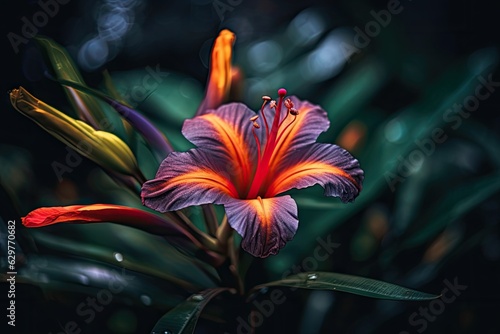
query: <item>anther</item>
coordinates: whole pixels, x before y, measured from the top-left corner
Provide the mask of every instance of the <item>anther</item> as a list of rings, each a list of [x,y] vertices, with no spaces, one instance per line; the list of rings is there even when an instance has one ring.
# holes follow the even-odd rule
[[[292,99],[287,98],[284,102],[285,107],[288,109],[290,109],[294,107],[294,105],[292,101],[290,100]]]
[[[300,113],[299,112],[295,107],[294,109],[293,107],[289,109],[290,114],[294,116],[296,116]]]
[[[255,122],[258,118],[260,116],[256,115],[254,117],[253,115],[250,119],[250,121]]]
[[[254,128],[255,128],[259,129],[260,127],[260,125],[258,123],[254,122],[253,123]]]
[[[271,100],[269,105],[271,109],[272,108],[275,108],[277,104],[275,100]]]
[[[262,99],[265,101],[270,101],[271,99],[271,97],[267,96],[262,96]]]

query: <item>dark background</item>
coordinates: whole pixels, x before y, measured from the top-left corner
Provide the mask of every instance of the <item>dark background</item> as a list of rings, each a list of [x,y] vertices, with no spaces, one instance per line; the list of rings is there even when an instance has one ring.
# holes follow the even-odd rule
[[[459,214],[446,228],[441,228],[425,242],[413,248],[399,247],[402,236],[397,234],[401,217],[413,214],[406,236],[419,231],[419,224],[434,223],[434,211],[456,210],[447,196],[463,183],[466,189],[456,202],[468,200],[472,192],[479,192],[473,179],[499,171],[495,156],[500,154],[498,145],[500,93],[495,92],[463,122],[471,125],[455,131],[445,128],[451,139],[437,149],[425,174],[413,175],[393,192],[386,186],[361,204],[361,208],[331,229],[311,226],[299,231],[294,241],[275,259],[254,262],[248,276],[249,284],[277,278],[283,270],[311,255],[315,238],[330,232],[342,247],[319,269],[348,273],[390,281],[431,293],[440,293],[445,286],[443,282],[457,280],[468,288],[434,320],[429,322],[424,333],[497,333],[500,329],[497,318],[500,310],[500,247],[498,191],[493,191],[471,209]],[[447,89],[463,79],[462,72],[474,62],[481,64],[497,63],[500,59],[498,19],[499,7],[495,1],[451,1],[410,0],[401,2],[404,11],[393,16],[389,25],[336,73],[317,81],[294,75],[294,66],[273,70],[283,78],[282,86],[295,86],[299,95],[319,103],[353,71],[367,59],[375,59],[383,75],[370,77],[371,82],[359,90],[361,103],[351,118],[361,121],[369,134],[416,102],[420,108],[414,124],[410,118],[406,130],[411,140],[417,137],[411,125],[422,126],[421,118],[433,115],[421,102],[435,90],[436,100],[448,94]],[[211,42],[221,28],[227,27],[236,32],[235,61],[252,81],[271,77],[272,73],[259,73],[245,54],[256,41],[285,39],[290,22],[306,9],[314,9],[326,23],[322,37],[339,27],[360,28],[373,19],[369,11],[387,9],[386,1],[242,1],[220,19],[212,1],[193,0],[189,1],[123,1],[132,8],[134,28],[110,48],[110,58],[95,68],[82,68],[82,73],[90,86],[98,87],[102,79],[101,72],[105,68],[111,73],[123,73],[159,64],[165,71],[191,78],[197,93],[203,92],[208,72],[207,64]],[[115,201],[114,195],[103,191],[91,181],[97,166],[85,160],[77,170],[59,183],[51,166],[52,161],[65,161],[66,147],[11,107],[7,92],[21,85],[39,98],[64,110],[69,108],[59,85],[46,78],[44,61],[32,40],[15,53],[6,35],[10,32],[21,34],[23,16],[30,18],[41,9],[36,1],[18,1],[3,5],[3,105],[0,125],[1,181],[11,194],[2,193],[2,220],[16,219],[39,206]],[[289,292],[286,301],[256,332],[347,333],[417,333],[418,327],[407,322],[411,314],[429,303],[387,303],[350,295],[329,293],[315,294]],[[74,317],[75,305],[96,291],[77,290],[67,282],[59,283],[61,288],[48,291],[36,286],[37,278],[30,277],[30,284],[19,285],[17,329],[24,333],[54,333]],[[86,1],[72,0],[60,7],[58,12],[37,34],[50,37],[65,47],[75,59],[84,42],[96,35],[99,13],[105,0]],[[158,303],[149,308],[131,299],[119,299],[81,333],[146,333],[170,305]],[[353,148],[369,177],[373,177],[366,149],[373,138],[367,135],[361,148]],[[334,129],[329,138],[337,140],[350,119],[331,119]],[[28,232],[18,232],[18,240],[28,258],[32,241]],[[260,91],[256,88],[239,97],[253,107],[258,102]],[[312,209],[300,225],[312,225],[326,213]],[[383,230],[381,238],[370,227],[372,221]],[[313,43],[309,48],[294,49],[298,57],[317,45]],[[144,274],[142,284],[161,284]],[[137,319],[125,327],[116,324],[127,318]],[[500,81],[496,67],[490,65],[493,80]],[[371,240],[359,238],[366,229],[370,230]],[[51,256],[58,252],[50,249],[38,250]],[[172,289],[175,301],[185,295]],[[67,270],[82,266],[72,261]],[[403,206],[419,205],[402,213]],[[366,98],[365,92],[371,89],[377,90]],[[479,138],[474,143],[468,130]],[[108,31],[117,31],[120,26],[112,26]],[[141,284],[130,288],[132,295]],[[376,247],[365,246],[374,240]],[[281,50],[286,55],[287,43]],[[105,236],[111,242],[114,236]]]

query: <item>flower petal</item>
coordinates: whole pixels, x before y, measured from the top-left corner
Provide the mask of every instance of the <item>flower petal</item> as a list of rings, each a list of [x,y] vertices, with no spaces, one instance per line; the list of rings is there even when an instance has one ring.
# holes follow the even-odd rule
[[[194,237],[183,228],[176,223],[172,221],[149,212],[125,206],[106,204],[93,204],[91,205],[75,205],[60,207],[43,207],[32,211],[22,218],[22,222],[24,226],[34,228],[46,226],[61,223],[88,223],[111,222],[138,228],[157,235],[171,235],[184,236],[198,243]]]
[[[314,144],[288,155],[286,159],[282,161],[279,167],[270,179],[270,183],[267,189],[266,197],[272,197],[284,192],[293,188],[299,189],[309,187],[315,184],[319,184],[325,188],[325,195],[339,197],[344,202],[350,202],[354,200],[362,189],[362,183],[364,176],[363,170],[359,168],[359,163],[350,153],[336,145],[328,144]]]
[[[163,160],[173,149],[171,144],[162,132],[144,116],[132,108],[110,98],[104,99],[108,103],[126,120],[140,133],[152,149],[154,154],[159,160]]]
[[[187,152],[172,152],[162,163],[159,168],[155,178],[144,183],[141,194],[143,204],[158,211],[162,212],[178,210],[189,206],[213,203],[216,204],[223,204],[228,196],[238,197],[237,191],[229,179],[228,174],[224,169],[223,161],[212,156],[210,152],[198,149],[193,149]]]
[[[138,209],[124,206],[108,204],[94,204],[90,205],[75,205],[60,207],[43,207],[32,211],[22,218],[22,222],[24,226],[32,228],[42,227],[55,224],[64,223],[73,223],[77,224],[88,223],[102,223],[106,222],[115,223],[139,229],[152,234],[159,235],[164,237],[175,246],[185,250],[190,250],[202,249],[211,251],[209,256],[213,256],[214,240],[205,234],[201,234],[198,230],[191,229],[169,216],[160,216],[153,213]],[[202,253],[197,254],[202,256]]]
[[[205,99],[203,100],[198,109],[197,115],[205,114],[208,110],[216,108],[226,101],[230,90],[232,73],[231,69],[232,49],[235,39],[235,35],[230,31],[226,29],[221,31],[216,39],[212,50],[210,62],[210,70]]]
[[[215,156],[227,162],[226,170],[230,172],[233,181],[238,189],[244,192],[243,185],[248,185],[251,174],[254,168],[254,164],[257,160],[257,149],[255,140],[252,134],[253,127],[250,118],[256,114],[242,103],[230,103],[208,113],[185,121],[182,132],[187,139],[197,146],[210,151]]]
[[[298,227],[297,207],[295,202],[289,195],[280,197],[246,200],[233,199],[225,204],[225,208],[229,223],[243,238],[241,244],[244,250],[257,257],[263,258],[272,255],[277,254],[281,248],[285,246],[286,242],[292,239]]]

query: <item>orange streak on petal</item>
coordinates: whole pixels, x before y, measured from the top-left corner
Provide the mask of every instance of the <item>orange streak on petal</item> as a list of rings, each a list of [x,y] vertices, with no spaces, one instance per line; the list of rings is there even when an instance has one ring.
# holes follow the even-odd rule
[[[211,124],[213,128],[218,134],[223,146],[230,158],[232,162],[236,164],[235,166],[227,166],[228,171],[232,173],[241,171],[240,179],[241,179],[243,185],[248,184],[252,164],[249,158],[251,156],[249,147],[242,133],[240,132],[234,127],[229,124],[223,119],[213,114],[207,114],[200,116]]]
[[[235,198],[238,198],[238,194],[235,187],[229,180],[214,172],[210,170],[196,170],[194,171],[188,172],[165,181],[165,188],[173,188],[173,187],[190,185],[195,188],[197,187],[208,188],[214,188],[219,190]]]
[[[254,209],[257,215],[258,222],[263,228],[267,230],[266,237],[266,243],[269,241],[273,214],[273,204],[272,206],[273,198],[268,198],[262,199],[259,195],[256,199],[248,200],[248,202]]]
[[[316,175],[321,177],[326,174],[337,175],[347,179],[359,188],[358,183],[345,171],[337,167],[318,161],[305,161],[292,166],[280,173],[273,181],[268,188],[266,193],[266,197],[273,197],[295,187],[293,186],[297,179]]]
[[[275,168],[283,157],[290,149],[291,143],[296,136],[298,132],[306,126],[307,114],[314,109],[310,108],[303,108],[299,110],[299,115],[294,119],[289,115],[285,121],[281,126],[280,130],[286,128],[286,129],[282,136],[277,144],[270,162],[270,170],[274,170]],[[287,125],[293,122],[294,123],[289,126]]]

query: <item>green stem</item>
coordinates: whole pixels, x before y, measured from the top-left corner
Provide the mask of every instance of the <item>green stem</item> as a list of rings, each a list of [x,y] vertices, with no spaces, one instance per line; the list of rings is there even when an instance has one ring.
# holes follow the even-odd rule
[[[210,204],[206,205],[201,205],[205,223],[207,228],[208,233],[213,236],[216,236],[216,233],[218,228],[218,224],[214,206]]]
[[[202,231],[196,226],[193,223],[185,214],[180,211],[175,211],[173,212],[167,212],[164,214],[176,220],[180,221],[181,225],[186,226],[191,233],[208,249],[220,253],[221,251],[218,244],[218,241],[214,238]]]
[[[233,231],[232,227],[231,227],[228,222],[226,214],[216,232],[216,235],[217,241],[221,250],[225,253],[227,253],[228,240],[232,235]]]
[[[223,264],[225,268],[222,272],[224,275],[229,270],[230,273],[234,281],[235,286],[240,294],[243,295],[244,291],[244,286],[243,281],[239,273],[238,266],[238,253],[236,248],[234,244],[234,231],[228,222],[227,216],[225,215],[216,233],[217,240],[220,248],[228,256],[228,260]]]

